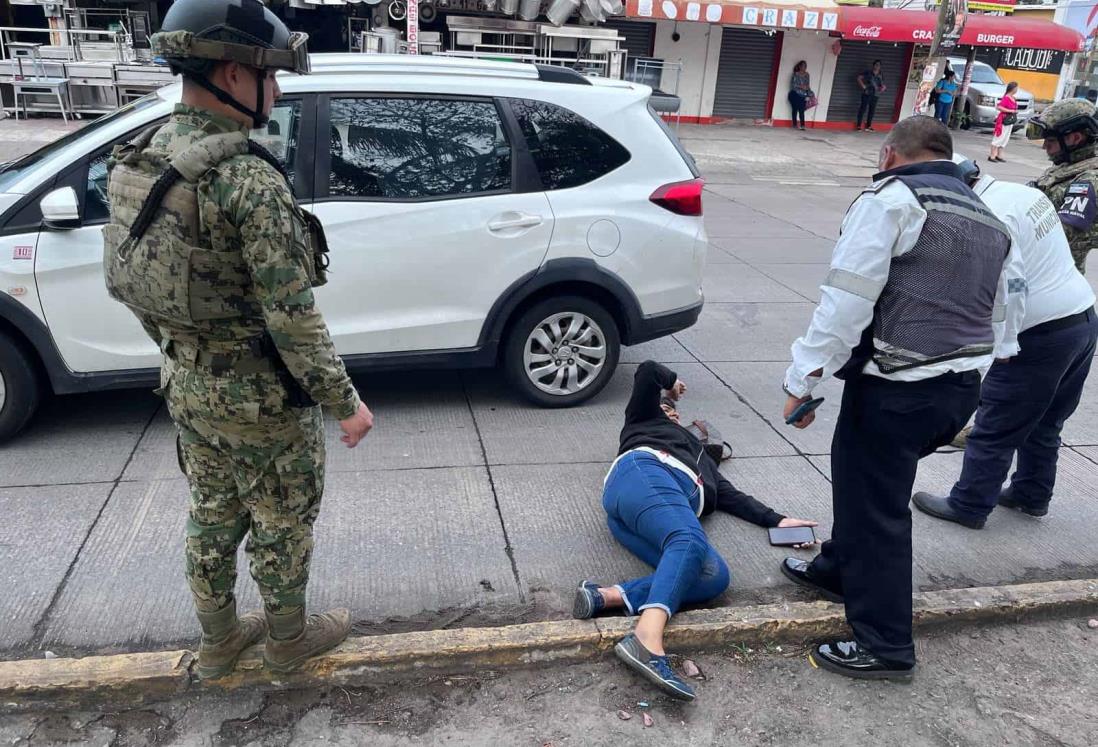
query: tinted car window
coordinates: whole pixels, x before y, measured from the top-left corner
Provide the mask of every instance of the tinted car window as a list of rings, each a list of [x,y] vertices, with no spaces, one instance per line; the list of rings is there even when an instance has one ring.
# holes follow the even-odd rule
[[[539,171],[543,187],[548,190],[571,188],[590,182],[620,167],[631,159],[629,152],[610,136],[579,115],[562,107],[544,102],[529,100],[513,100],[511,103],[532,156]]]
[[[106,222],[109,218],[109,199],[107,191],[107,166],[110,155],[108,151],[92,159],[89,165],[86,183],[83,222],[88,223]]]
[[[251,132],[251,138],[274,155],[283,166],[290,178],[291,187],[294,186],[295,170],[301,112],[301,100],[288,100],[278,103],[272,110],[269,121],[264,129]]]
[[[293,185],[301,102],[297,100],[288,100],[273,107],[268,125],[262,130],[252,132],[251,137],[274,155],[284,166]],[[107,166],[113,147],[93,158],[89,163],[86,182],[83,220],[85,224],[106,222],[109,218],[109,198],[107,190]],[[132,138],[128,138],[119,142],[126,142]]]
[[[493,102],[479,101],[406,98],[344,98],[331,101],[329,195],[381,199],[414,199],[452,197],[509,190],[511,186],[512,153],[497,110]]]

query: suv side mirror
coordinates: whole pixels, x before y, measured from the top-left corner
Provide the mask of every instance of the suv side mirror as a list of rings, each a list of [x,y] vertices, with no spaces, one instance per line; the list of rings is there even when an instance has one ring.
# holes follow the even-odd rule
[[[56,230],[69,230],[80,227],[79,203],[74,188],[65,186],[51,191],[41,199],[39,204],[43,218],[43,222],[46,228]]]

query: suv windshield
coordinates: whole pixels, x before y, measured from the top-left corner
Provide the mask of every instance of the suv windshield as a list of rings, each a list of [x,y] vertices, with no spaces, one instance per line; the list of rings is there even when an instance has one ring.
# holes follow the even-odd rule
[[[129,104],[106,116],[101,117],[79,129],[75,130],[37,150],[0,165],[0,192],[6,191],[10,185],[17,181],[26,171],[59,151],[78,139],[103,127],[132,112],[141,110],[157,104],[160,100],[156,93],[152,93]]]
[[[1002,80],[993,68],[985,64],[976,63],[973,69],[971,82],[975,84],[991,84],[1004,85]],[[956,73],[958,79],[962,81],[965,73],[965,65],[951,63],[951,67]]]

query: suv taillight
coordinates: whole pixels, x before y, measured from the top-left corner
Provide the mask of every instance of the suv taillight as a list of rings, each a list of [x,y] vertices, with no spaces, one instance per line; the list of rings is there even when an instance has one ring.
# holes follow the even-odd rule
[[[704,185],[704,180],[700,178],[692,180],[674,183],[662,186],[651,195],[650,201],[663,208],[679,215],[700,217],[703,213],[702,196]]]

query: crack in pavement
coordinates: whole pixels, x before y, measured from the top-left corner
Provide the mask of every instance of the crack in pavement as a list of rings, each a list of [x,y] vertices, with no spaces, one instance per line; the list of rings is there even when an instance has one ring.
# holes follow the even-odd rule
[[[159,404],[149,417],[115,480],[111,481],[112,486],[90,525],[60,582],[54,592],[46,609],[33,627],[33,633],[27,647],[30,650],[40,649],[55,609],[81,557],[82,553],[116,492],[119,486],[125,482],[122,478],[135,456],[140,445],[163,406]]]
[[[527,600],[513,547],[506,524],[494,479],[493,471],[488,459],[486,448],[480,426],[476,416],[464,375],[462,381],[462,388],[469,413],[472,420],[483,460],[483,465],[487,472],[488,479],[505,544],[504,552],[509,559],[519,598],[520,604],[525,604]]]

